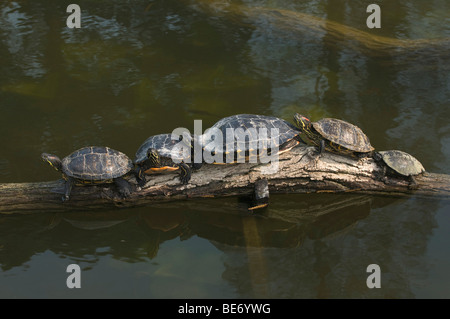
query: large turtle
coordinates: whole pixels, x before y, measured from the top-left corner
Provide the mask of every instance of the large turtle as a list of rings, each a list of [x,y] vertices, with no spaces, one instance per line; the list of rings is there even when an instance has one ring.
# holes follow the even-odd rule
[[[318,147],[319,154],[325,150],[342,154],[346,154],[359,157],[370,156],[374,150],[368,138],[359,127],[342,120],[331,118],[324,118],[316,122],[312,122],[306,117],[297,113],[294,116],[294,120],[298,128],[310,142]]]
[[[409,187],[412,188],[416,186],[417,184],[414,177],[415,176],[425,172],[423,165],[413,156],[405,152],[398,150],[390,150],[384,151],[375,152],[374,159],[383,165],[383,174],[382,176],[383,180],[386,175],[407,178],[409,181]]]
[[[161,134],[157,135],[151,136],[144,141],[137,151],[134,162],[136,166],[136,171],[141,187],[146,181],[145,175],[147,174],[171,171],[178,171],[180,180],[183,184],[187,184],[191,177],[191,166],[185,163],[186,161],[190,162],[191,148],[185,144],[181,143],[181,138],[173,138],[172,134]]]
[[[202,136],[195,136],[194,149],[201,146],[203,162],[213,164],[223,164],[253,162],[260,162],[267,163],[278,159],[275,157],[282,153],[286,152],[303,142],[299,136],[301,133],[295,126],[284,120],[276,117],[250,114],[238,114],[221,119],[210,128]],[[268,205],[269,191],[267,179],[262,179],[255,182],[254,195],[254,205],[249,210],[266,207]],[[194,160],[198,159],[194,151]],[[196,163],[198,167],[202,163]]]
[[[276,117],[270,116],[247,114],[240,114],[223,118],[216,123],[201,136],[198,138],[203,150],[204,160],[206,155],[210,160],[215,159],[209,163],[218,164],[224,164],[246,162],[253,160],[261,160],[263,156],[272,156],[280,154],[290,150],[302,141],[299,136],[300,132],[295,126],[284,120]],[[218,134],[222,138],[217,138]]]
[[[48,163],[58,171],[62,173],[63,177],[66,181],[64,195],[62,198],[63,202],[69,200],[71,191],[73,186],[94,184],[115,183],[119,192],[124,197],[131,195],[131,185],[122,177],[130,172],[133,168],[132,161],[124,154],[108,147],[96,146],[80,148],[61,160],[58,156],[46,153],[41,154],[42,160]]]

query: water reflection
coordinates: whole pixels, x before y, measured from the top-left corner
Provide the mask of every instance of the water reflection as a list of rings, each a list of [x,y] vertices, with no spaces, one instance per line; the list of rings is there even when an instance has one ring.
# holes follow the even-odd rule
[[[33,78],[39,78],[45,75],[46,71],[37,53],[43,50],[43,46],[39,40],[44,37],[48,29],[44,21],[40,18],[26,12],[18,2],[9,2],[1,7],[0,22],[1,28],[4,33],[3,42],[8,50],[14,63],[9,63],[9,67],[11,71],[19,71],[16,69],[20,68],[24,75]],[[36,54],[27,54],[34,51]],[[6,65],[1,67],[7,67]]]
[[[78,233],[77,237],[87,231],[93,231],[92,235],[100,235],[94,231],[111,229],[124,222],[135,230],[129,233],[143,232],[151,242],[152,251],[148,253],[150,258],[156,257],[157,247],[163,242],[178,237],[183,240],[195,236],[223,244],[235,246],[279,247],[299,247],[306,238],[314,239],[323,238],[336,234],[368,216],[372,199],[368,196],[355,196],[350,199],[346,197],[334,197],[326,202],[319,200],[314,204],[308,203],[308,207],[300,207],[296,209],[283,209],[283,204],[264,215],[248,215],[244,205],[223,202],[218,205],[216,201],[208,200],[184,204],[184,213],[175,208],[174,204],[159,205],[149,208],[89,213],[78,212],[16,216],[8,216],[1,219],[3,249],[2,253],[8,255],[8,250],[16,245],[33,246],[32,242],[38,237],[61,236],[69,229],[73,233]],[[14,242],[19,233],[26,234],[20,242]],[[76,239],[68,238],[77,246],[82,246],[83,242],[76,244]],[[242,209],[240,214],[235,212],[238,206]],[[18,253],[14,248],[9,252]],[[24,256],[23,261],[32,256]],[[29,244],[22,242],[29,240]],[[5,265],[5,259],[1,264]]]
[[[426,249],[426,243],[436,225],[432,214],[428,213],[431,201],[403,200],[357,196],[317,195],[305,204],[301,195],[293,202],[291,197],[281,196],[268,210],[268,215],[248,215],[245,211],[237,213],[229,208],[242,206],[237,202],[231,206],[229,201],[208,200],[185,204],[182,210],[174,210],[168,205],[132,210],[119,210],[100,213],[76,213],[5,216],[0,219],[0,263],[3,271],[11,271],[25,267],[35,255],[50,251],[67,258],[68,262],[85,263],[84,271],[95,268],[104,256],[131,263],[154,261],[163,265],[164,256],[158,256],[162,244],[176,240],[188,241],[195,236],[211,242],[223,255],[224,270],[223,279],[236,288],[238,297],[296,298],[301,297],[382,297],[407,298],[415,296],[409,287],[411,282],[425,275],[429,267],[423,259]],[[383,282],[387,284],[382,291],[368,290],[365,285],[366,267],[372,263],[379,264],[383,271]],[[296,205],[299,209],[284,209]]]

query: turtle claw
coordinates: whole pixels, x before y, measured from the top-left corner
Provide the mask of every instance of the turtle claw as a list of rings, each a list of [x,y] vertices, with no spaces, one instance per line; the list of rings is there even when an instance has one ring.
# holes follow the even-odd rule
[[[181,183],[185,185],[188,184],[189,180],[189,178],[185,177],[180,177],[180,179]]]
[[[137,180],[137,185],[141,188],[143,188],[146,184],[146,179],[144,178]]]
[[[119,191],[120,194],[122,198],[128,198],[131,194],[132,193],[131,190],[127,189],[123,189]]]
[[[315,166],[317,166],[318,161],[321,156],[321,152],[315,149],[309,149],[307,152],[308,157],[309,155],[310,161]]]
[[[318,158],[321,154],[321,152],[317,149],[314,147],[310,147],[312,148],[309,148],[307,152],[308,156],[312,159]]]
[[[188,184],[190,179],[191,179],[191,175],[189,174],[180,174],[179,178],[180,178],[181,183],[185,185]]]
[[[419,187],[414,177],[413,176],[409,176],[408,179],[408,189],[411,190],[415,190],[419,188]]]

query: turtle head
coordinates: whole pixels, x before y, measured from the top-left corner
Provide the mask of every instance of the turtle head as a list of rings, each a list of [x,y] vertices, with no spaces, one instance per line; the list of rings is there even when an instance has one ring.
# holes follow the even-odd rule
[[[380,162],[384,159],[383,158],[382,154],[381,154],[378,152],[373,152],[372,157],[375,161]]]
[[[190,147],[193,148],[194,146],[194,140],[196,137],[196,136],[187,132],[182,132],[180,139],[180,141],[184,143],[185,145]]]
[[[306,117],[298,113],[297,112],[294,116],[294,122],[297,127],[298,128],[302,131],[307,132],[311,131],[312,122]]]
[[[156,149],[152,148],[149,148],[147,151],[147,155],[149,162],[150,160],[150,165],[153,167],[159,167],[160,165],[160,158],[159,153]]]
[[[49,163],[54,169],[58,171],[62,171],[62,163],[59,157],[58,156],[46,153],[42,153],[41,155],[41,159],[45,162]]]

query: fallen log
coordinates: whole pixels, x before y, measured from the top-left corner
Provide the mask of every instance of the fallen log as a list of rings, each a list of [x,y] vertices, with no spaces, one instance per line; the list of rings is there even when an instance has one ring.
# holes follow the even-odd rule
[[[128,199],[119,198],[113,185],[106,185],[75,187],[72,192],[70,200],[64,203],[60,200],[63,193],[63,180],[32,183],[10,183],[0,184],[0,213],[5,214],[81,210],[85,211],[118,207],[135,207],[170,201],[232,196],[252,196],[254,183],[261,179],[268,179],[270,193],[345,193],[350,192],[354,193],[404,197],[413,195],[417,197],[437,199],[450,199],[450,175],[427,173],[416,177],[417,188],[410,190],[408,181],[402,178],[388,177],[382,181],[379,176],[383,168],[371,158],[355,159],[327,152],[315,157],[315,147],[299,146],[288,152],[280,155],[276,172],[271,173],[269,169],[273,163],[266,164],[250,163],[223,165],[205,165],[199,170],[193,173],[191,181],[186,185],[181,185],[177,174],[166,174],[150,176],[149,180],[143,188],[137,187],[133,176],[128,179],[136,189]]]

